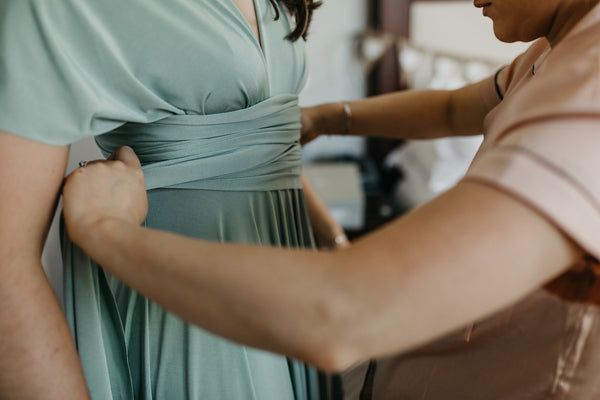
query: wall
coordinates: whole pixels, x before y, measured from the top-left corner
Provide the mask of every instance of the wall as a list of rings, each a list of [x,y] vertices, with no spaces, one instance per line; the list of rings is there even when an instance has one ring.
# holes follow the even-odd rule
[[[411,16],[410,36],[418,44],[431,49],[463,56],[482,58],[501,63],[506,63],[513,59],[515,55],[525,50],[529,45],[521,42],[507,44],[496,39],[493,33],[492,21],[488,18],[482,16],[482,10],[474,7],[472,1],[434,2],[416,2],[411,8]]]

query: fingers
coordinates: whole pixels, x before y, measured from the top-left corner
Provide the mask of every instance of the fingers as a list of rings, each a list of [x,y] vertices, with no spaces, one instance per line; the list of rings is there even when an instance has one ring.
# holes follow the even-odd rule
[[[124,163],[128,166],[134,168],[141,168],[141,164],[133,149],[128,146],[123,146],[119,148],[110,156],[109,156],[107,160],[112,161],[120,161]]]
[[[97,159],[95,160],[91,160],[86,162],[84,166],[79,165],[81,166],[80,167],[88,166],[97,163],[101,163],[106,161],[102,159]]]
[[[128,146],[123,146],[114,151],[106,160],[102,160],[80,161],[80,167],[82,167],[97,163],[101,163],[107,161],[120,161],[130,167],[135,168],[141,168],[141,164],[137,156],[132,148]]]

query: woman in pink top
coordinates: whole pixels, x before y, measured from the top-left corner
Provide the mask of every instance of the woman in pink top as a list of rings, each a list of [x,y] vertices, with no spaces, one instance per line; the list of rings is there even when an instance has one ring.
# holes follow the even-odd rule
[[[380,389],[382,397],[436,399],[600,399],[600,353],[595,338],[600,332],[600,314],[596,308],[593,271],[600,256],[600,14],[599,0],[475,0],[475,6],[494,22],[496,37],[507,42],[536,40],[529,50],[493,77],[457,90],[401,92],[348,103],[325,104],[303,110],[304,137],[308,140],[322,133],[330,133],[421,139],[485,133],[483,145],[465,178],[441,196],[338,252],[293,251],[207,243],[139,227],[146,213],[142,174],[135,156],[126,147],[115,154],[116,162],[98,163],[79,169],[66,181],[64,207],[67,226],[74,241],[118,278],[184,318],[232,340],[305,360],[327,370],[341,371],[360,361],[403,352],[408,365],[399,361],[402,374],[380,381],[394,386]],[[558,299],[535,291],[546,285],[577,303]],[[485,319],[520,301],[518,306]]]

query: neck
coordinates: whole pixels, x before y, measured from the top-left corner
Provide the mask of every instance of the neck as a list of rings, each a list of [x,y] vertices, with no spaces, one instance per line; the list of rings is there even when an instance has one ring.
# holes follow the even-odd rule
[[[565,0],[560,2],[548,33],[546,37],[552,47],[556,46],[571,30],[590,10],[596,6],[600,0]]]

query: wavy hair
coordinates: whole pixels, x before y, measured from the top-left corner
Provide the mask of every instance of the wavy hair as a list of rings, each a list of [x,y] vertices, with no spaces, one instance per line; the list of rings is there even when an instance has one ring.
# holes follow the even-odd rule
[[[321,5],[321,1],[307,0],[279,0],[279,2],[284,4],[296,21],[296,26],[294,30],[288,34],[285,38],[291,41],[295,41],[301,38],[306,39],[308,29],[312,16],[313,11]],[[279,10],[275,0],[269,0],[276,12],[275,20],[278,20],[280,16]]]

